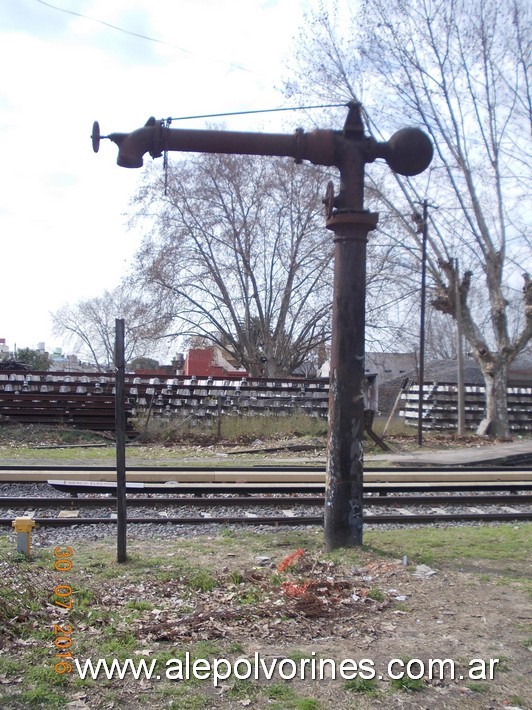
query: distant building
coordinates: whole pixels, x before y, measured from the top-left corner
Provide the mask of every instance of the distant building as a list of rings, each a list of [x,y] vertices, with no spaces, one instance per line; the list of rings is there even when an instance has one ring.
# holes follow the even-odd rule
[[[365,355],[365,373],[376,373],[380,384],[405,375],[410,372],[417,369],[418,365],[417,354],[414,352],[407,353],[395,352],[390,353],[376,352],[367,352]]]
[[[226,358],[219,347],[213,346],[204,348],[193,348],[189,350],[185,357],[184,370],[183,374],[187,376],[195,376],[199,377],[204,376],[222,377],[228,375],[237,375],[246,376],[248,373],[244,369],[235,367]]]
[[[399,353],[365,352],[365,371],[366,375],[376,375],[379,385],[385,382],[404,376],[408,373],[417,368],[417,360],[415,352],[407,353]],[[322,377],[329,377],[330,373],[330,363],[328,360],[322,367],[320,373]]]

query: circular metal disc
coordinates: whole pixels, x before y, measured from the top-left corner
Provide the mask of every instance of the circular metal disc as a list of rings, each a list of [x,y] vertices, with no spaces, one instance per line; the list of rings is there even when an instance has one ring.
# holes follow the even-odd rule
[[[98,121],[94,121],[92,129],[92,135],[91,135],[93,151],[96,153],[99,151],[100,139],[100,129]]]

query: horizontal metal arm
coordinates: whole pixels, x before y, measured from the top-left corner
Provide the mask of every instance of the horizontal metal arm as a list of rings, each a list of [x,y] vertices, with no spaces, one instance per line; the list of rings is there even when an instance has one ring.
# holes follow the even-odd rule
[[[293,157],[297,162],[307,160],[316,165],[332,166],[337,164],[336,137],[341,138],[343,133],[330,130],[317,130],[307,133],[300,129],[293,134],[279,134],[236,132],[220,130],[174,129],[164,127],[154,119],[150,119],[147,125],[130,133],[112,133],[107,137],[119,146],[117,162],[121,167],[136,168],[142,167],[144,154],[148,153],[153,157],[160,157],[165,150],[187,152],[238,154]]]

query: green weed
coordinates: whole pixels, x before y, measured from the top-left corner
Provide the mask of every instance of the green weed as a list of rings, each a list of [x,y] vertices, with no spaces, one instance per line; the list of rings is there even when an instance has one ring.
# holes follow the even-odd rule
[[[125,603],[125,608],[131,609],[139,611],[147,611],[153,609],[153,604],[147,601],[143,600],[131,600]]]
[[[258,692],[258,688],[256,684],[249,680],[243,679],[236,679],[228,692],[228,696],[235,700],[240,700],[251,699],[256,696]]]
[[[344,685],[344,689],[353,692],[370,695],[376,695],[378,692],[377,682],[374,678],[366,679],[357,676],[356,678],[346,681]]]
[[[216,588],[219,584],[217,580],[206,570],[199,569],[189,575],[186,584],[192,589],[198,591],[209,592]]]
[[[487,684],[478,682],[472,682],[467,684],[467,687],[472,691],[476,693],[485,693],[488,691],[489,687]]]
[[[375,601],[381,602],[385,601],[386,597],[385,593],[380,590],[381,589],[376,588],[372,588],[368,590],[367,597]]]
[[[297,697],[295,692],[291,686],[286,683],[281,682],[277,682],[270,685],[267,689],[266,694],[269,699],[280,701],[294,701]]]
[[[401,678],[396,678],[392,680],[390,684],[392,688],[404,691],[413,692],[419,692],[425,690],[425,682],[421,679],[415,679],[407,677],[406,674]]]
[[[48,710],[58,710],[65,707],[66,701],[64,697],[48,687],[44,687],[38,687],[24,692],[21,696],[25,708],[45,708]]]

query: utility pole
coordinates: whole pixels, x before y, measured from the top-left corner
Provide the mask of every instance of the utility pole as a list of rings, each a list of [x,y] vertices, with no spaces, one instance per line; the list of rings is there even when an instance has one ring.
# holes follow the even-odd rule
[[[117,561],[121,563],[127,561],[126,545],[127,529],[126,488],[126,464],[125,449],[126,427],[125,396],[125,350],[124,346],[125,334],[125,319],[115,319],[115,412],[116,434],[117,496]]]
[[[419,356],[418,383],[418,420],[417,443],[421,447],[423,443],[424,375],[425,355],[425,334],[426,290],[426,271],[427,249],[428,223],[428,202],[426,198],[422,203],[423,207],[423,212],[421,216],[417,211],[412,216],[413,219],[417,226],[417,233],[422,233],[422,252],[421,293],[420,316],[420,333]]]
[[[459,272],[459,261],[457,257],[455,260],[455,276],[456,332],[457,362],[457,434],[460,438],[465,435],[465,398],[463,349],[462,328],[462,314]]]
[[[378,215],[364,210],[364,165],[382,157],[392,170],[402,175],[411,176],[424,172],[432,160],[433,148],[429,138],[418,128],[401,128],[387,142],[381,143],[364,134],[361,105],[350,101],[344,130],[338,131],[316,129],[309,134],[298,128],[294,135],[250,133],[170,128],[165,120],[149,119],[145,126],[130,133],[115,133],[105,136],[119,146],[117,162],[121,167],[138,168],[142,166],[145,152],[155,158],[172,151],[279,156],[293,157],[297,164],[308,159],[312,164],[339,168],[340,188],[336,196],[333,182],[329,183],[325,199],[327,218],[326,227],[332,231],[335,251],[333,297],[332,344],[329,407],[328,457],[325,508],[325,545],[328,550],[362,544],[363,517],[364,348],[366,252],[367,234],[376,227]],[[93,151],[98,152],[101,139],[99,125],[95,121],[92,133]]]

